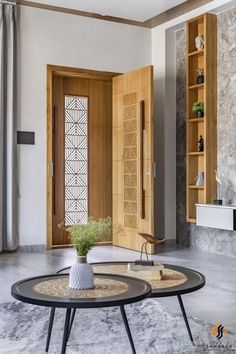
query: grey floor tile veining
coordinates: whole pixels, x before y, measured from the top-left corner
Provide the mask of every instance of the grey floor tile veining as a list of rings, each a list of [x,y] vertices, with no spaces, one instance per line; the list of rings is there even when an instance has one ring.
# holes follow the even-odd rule
[[[170,242],[166,245],[160,245],[157,255],[153,256],[154,259],[164,263],[174,264],[188,267],[202,272],[206,277],[206,286],[201,290],[191,294],[185,295],[183,297],[187,312],[209,323],[213,323],[220,322],[231,331],[236,333],[236,277],[235,258],[220,255],[216,255],[198,250],[193,248],[183,248]],[[54,250],[37,253],[23,252],[1,255],[0,258],[0,277],[1,281],[0,294],[0,302],[3,303],[15,300],[11,297],[10,290],[11,286],[15,281],[32,276],[52,273],[63,267],[69,266],[74,262],[75,252],[71,249],[64,249],[62,250]],[[125,249],[111,246],[99,246],[90,251],[88,259],[90,262],[101,261],[120,261],[134,260],[139,257],[139,253]],[[176,308],[179,306],[176,298],[164,298],[157,301]]]

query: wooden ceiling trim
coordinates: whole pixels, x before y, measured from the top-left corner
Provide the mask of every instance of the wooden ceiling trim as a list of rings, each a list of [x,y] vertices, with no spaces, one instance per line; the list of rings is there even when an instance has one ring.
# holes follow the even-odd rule
[[[182,15],[213,1],[214,0],[188,0],[158,15],[143,22],[122,18],[110,16],[105,16],[95,13],[83,11],[57,6],[39,3],[26,0],[16,0],[16,3],[20,5],[52,11],[70,14],[85,17],[114,22],[123,24],[136,26],[151,29]],[[15,0],[8,0],[13,2]]]
[[[108,21],[124,24],[142,27],[149,27],[149,24],[147,24],[143,22],[127,19],[117,17],[109,16],[105,16],[95,13],[88,12],[84,11],[62,7],[34,2],[26,0],[16,0],[17,4],[30,7],[42,9],[52,11],[64,13],[71,14],[79,16],[91,18]]]
[[[204,5],[213,1],[214,0],[188,0],[183,3],[176,6],[144,22],[144,24],[146,24],[148,28],[153,28],[158,26],[169,21],[193,10]]]

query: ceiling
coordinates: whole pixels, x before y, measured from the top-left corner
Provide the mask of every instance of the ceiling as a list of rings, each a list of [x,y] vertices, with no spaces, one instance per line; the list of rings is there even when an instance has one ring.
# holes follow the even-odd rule
[[[31,2],[39,3],[44,4],[66,8],[94,13],[101,15],[111,16],[143,22],[170,9],[171,8],[185,2],[187,0],[31,0]]]

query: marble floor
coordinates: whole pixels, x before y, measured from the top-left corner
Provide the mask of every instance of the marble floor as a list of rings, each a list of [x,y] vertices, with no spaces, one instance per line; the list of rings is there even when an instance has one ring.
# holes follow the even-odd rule
[[[219,255],[203,252],[193,248],[185,248],[176,246],[174,242],[170,242],[166,245],[160,245],[157,255],[153,256],[153,259],[166,263],[180,265],[195,269],[203,273],[206,277],[206,285],[203,289],[191,294],[184,295],[183,298],[187,313],[191,314],[202,320],[212,323],[219,322],[232,332],[236,333],[236,258]],[[29,252],[21,251],[11,254],[5,254],[0,256],[0,277],[1,281],[0,292],[0,303],[5,302],[14,301],[10,293],[10,288],[12,283],[20,279],[41,274],[48,274],[54,272],[63,267],[73,264],[74,251],[71,249],[64,249],[62,250],[57,250],[37,252]],[[93,262],[97,261],[134,260],[140,256],[137,252],[111,246],[98,246],[89,253],[89,261]],[[173,307],[178,307],[177,299],[173,298],[163,298],[158,301]]]

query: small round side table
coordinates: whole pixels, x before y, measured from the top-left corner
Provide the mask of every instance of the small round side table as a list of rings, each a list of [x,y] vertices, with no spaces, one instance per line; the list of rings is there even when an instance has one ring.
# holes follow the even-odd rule
[[[51,312],[46,347],[46,353],[48,353],[55,312],[55,308],[66,308],[66,313],[61,351],[61,354],[65,354],[66,349],[73,323],[76,309],[81,308],[95,308],[119,306],[132,350],[134,354],[136,353],[134,344],[128,322],[125,310],[124,305],[133,303],[145,299],[151,295],[151,286],[145,281],[139,279],[121,275],[103,274],[95,274],[95,285],[93,289],[87,290],[73,290],[68,287],[68,274],[56,274],[52,275],[44,275],[19,281],[12,286],[11,291],[13,297],[20,301],[41,306],[51,307]]]

